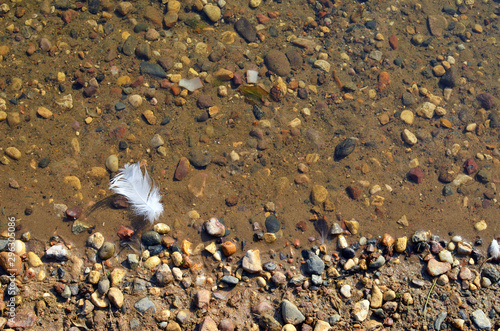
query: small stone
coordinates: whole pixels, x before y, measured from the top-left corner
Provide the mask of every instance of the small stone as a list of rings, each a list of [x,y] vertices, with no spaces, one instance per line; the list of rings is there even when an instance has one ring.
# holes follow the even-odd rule
[[[5,149],[5,154],[11,158],[15,160],[19,160],[20,159],[22,155],[21,153],[17,148],[13,147],[9,147]]]
[[[164,70],[159,64],[147,62],[141,62],[140,67],[140,71],[142,75],[148,74],[155,77],[160,78],[167,78],[166,72]]]
[[[103,260],[107,260],[111,258],[114,255],[115,251],[115,246],[113,243],[109,242],[105,242],[99,250],[99,257]]]
[[[136,94],[132,95],[130,95],[127,99],[131,106],[135,108],[137,108],[141,106],[143,101],[141,96]]]
[[[276,50],[270,50],[266,55],[264,60],[266,65],[269,70],[275,73],[280,76],[285,76],[289,75],[290,71],[290,65],[288,60],[285,54],[280,51]]]
[[[103,235],[99,232],[96,232],[94,233],[88,237],[87,242],[86,242],[89,247],[92,247],[98,250],[101,248],[104,243],[105,240]]]
[[[188,158],[190,162],[194,167],[199,168],[204,168],[210,164],[212,160],[212,154],[207,150],[203,150],[197,148],[193,150],[188,154]]]
[[[142,234],[141,239],[141,240],[145,246],[152,246],[159,245],[161,242],[161,237],[159,233],[151,230],[152,231],[148,231]]]
[[[260,251],[258,250],[248,250],[244,257],[243,256],[242,266],[244,270],[250,273],[256,273],[262,271],[262,266],[260,256]]]
[[[234,25],[235,30],[248,42],[250,43],[256,41],[257,37],[257,32],[255,27],[245,18],[240,18]]]
[[[208,4],[204,6],[203,11],[212,22],[216,22],[220,19],[221,15],[221,9],[217,6],[210,4]]]
[[[156,312],[156,307],[153,301],[147,296],[139,300],[134,304],[134,308],[138,311],[143,314],[150,310],[151,310],[152,314]]]
[[[200,309],[204,309],[208,308],[209,303],[211,298],[211,292],[203,289],[204,290],[199,290],[195,295],[195,301],[196,307]]]
[[[225,226],[216,218],[213,217],[204,223],[204,227],[208,234],[215,237],[221,237],[225,235]]]
[[[46,259],[53,259],[61,261],[66,260],[68,259],[69,255],[69,250],[62,244],[59,244],[52,246],[46,250],[45,255]]]
[[[51,117],[52,117],[53,113],[48,109],[44,107],[39,107],[37,110],[37,114],[43,118],[47,119]]]
[[[475,227],[476,231],[482,231],[486,230],[487,226],[487,224],[485,220],[482,220],[474,224],[474,229]]]
[[[418,184],[422,183],[424,174],[422,169],[419,167],[414,167],[416,168],[411,168],[407,175],[409,180],[417,184]]]
[[[432,276],[435,277],[445,273],[451,270],[451,264],[447,262],[440,262],[434,259],[430,259],[428,262],[426,271]]]
[[[481,330],[490,330],[491,328],[491,322],[486,315],[481,309],[478,309],[471,313],[471,318],[475,325]]]
[[[281,304],[281,312],[283,320],[286,323],[294,325],[297,325],[305,321],[305,317],[299,310],[296,305],[287,300],[283,300]]]
[[[328,61],[324,60],[316,60],[313,64],[314,67],[317,68],[318,68],[328,73],[329,73],[331,68],[331,65]]]
[[[156,255],[148,258],[144,263],[144,267],[147,269],[151,270],[155,268],[161,263],[161,259],[157,256]]]
[[[153,125],[154,125],[157,123],[157,119],[152,110],[145,110],[142,114],[146,120],[148,124]]]
[[[236,251],[237,249],[235,244],[231,241],[226,241],[221,245],[221,249],[225,256],[229,256],[233,255]]]
[[[363,322],[367,317],[369,310],[370,306],[370,302],[367,300],[362,300],[360,301],[355,303],[352,313],[353,319],[358,322]]]
[[[111,285],[112,287],[117,286],[121,284],[127,272],[125,269],[121,268],[114,268],[110,275]]]
[[[398,40],[397,36],[393,35],[392,34],[389,38],[389,43],[390,47],[394,50],[396,50],[398,46]]]
[[[117,10],[121,15],[125,16],[131,12],[133,11],[134,7],[132,3],[130,2],[119,2],[117,6]]]
[[[22,262],[21,258],[17,255],[11,252],[0,252],[0,267],[8,274],[10,274],[19,275],[22,270]]]
[[[344,140],[335,147],[334,156],[335,160],[339,161],[340,160],[346,157],[351,154],[354,150],[356,146],[356,141],[351,138],[347,138]]]
[[[107,296],[110,301],[116,308],[120,308],[123,306],[124,300],[124,296],[121,290],[115,287],[111,287],[107,293]]]
[[[304,268],[304,270],[306,274],[311,274],[320,275],[324,272],[325,265],[324,261],[315,254],[313,253],[306,261]]]
[[[350,198],[354,200],[358,199],[361,196],[362,192],[360,188],[355,186],[351,186],[347,187],[346,191]]]
[[[406,236],[401,237],[397,238],[394,247],[396,252],[399,253],[403,253],[406,249],[407,245],[407,241],[408,241]]]
[[[174,281],[173,274],[170,268],[167,264],[161,264],[163,265],[159,266],[155,274],[155,276],[160,286],[165,286],[173,282]]]
[[[33,252],[28,252],[27,257],[28,265],[31,267],[39,267],[43,265],[43,263],[39,257]]]
[[[112,172],[117,172],[119,168],[119,161],[117,156],[115,155],[110,155],[106,160],[105,164],[107,169]]]
[[[465,172],[469,175],[470,175],[478,171],[478,166],[474,159],[471,158],[466,160],[463,167],[464,167]]]
[[[428,18],[428,25],[431,35],[436,36],[442,36],[444,32],[447,28],[448,27],[448,23],[445,17],[440,15],[429,15]]]
[[[174,174],[174,179],[180,181],[186,177],[190,169],[190,165],[189,160],[185,157],[181,157],[181,158],[177,166],[176,170]]]
[[[410,293],[407,292],[403,294],[402,299],[403,304],[407,306],[410,305],[412,305],[414,303],[414,299],[412,297]]]
[[[311,202],[315,205],[319,205],[325,202],[328,196],[328,191],[324,186],[320,185],[314,185],[311,192]]]
[[[485,110],[490,110],[494,105],[494,100],[492,94],[482,93],[476,96],[476,99]]]
[[[168,234],[171,230],[170,226],[164,223],[158,223],[154,225],[153,230],[158,233],[161,234]]]
[[[431,119],[434,115],[434,114],[436,107],[437,106],[430,102],[425,102],[417,109],[416,113],[417,115],[424,118]]]

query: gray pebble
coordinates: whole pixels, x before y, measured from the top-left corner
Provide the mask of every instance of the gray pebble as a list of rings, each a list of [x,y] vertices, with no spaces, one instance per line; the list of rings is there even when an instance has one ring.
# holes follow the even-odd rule
[[[145,246],[153,246],[157,245],[161,243],[161,237],[159,233],[155,231],[151,230],[144,233],[141,238],[142,242]]]
[[[146,62],[141,62],[140,67],[141,74],[147,74],[160,78],[167,78],[166,72],[164,70],[159,64],[152,63]]]
[[[139,300],[134,304],[134,308],[141,313],[144,313],[150,310],[154,313],[156,312],[156,308],[154,302],[147,296]]]

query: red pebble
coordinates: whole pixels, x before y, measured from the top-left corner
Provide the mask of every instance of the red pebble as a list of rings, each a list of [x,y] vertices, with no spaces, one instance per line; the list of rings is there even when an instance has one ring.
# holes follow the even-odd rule
[[[423,170],[419,167],[417,167],[410,169],[410,171],[408,173],[408,178],[409,180],[418,184],[422,183],[424,174]]]
[[[465,172],[469,175],[474,173],[477,172],[478,168],[478,166],[474,159],[470,158],[471,159],[467,159],[464,164],[464,168]]]
[[[74,206],[66,210],[66,217],[72,220],[76,220],[81,216],[82,212],[82,208],[78,206]]]
[[[389,44],[391,48],[395,50],[396,48],[397,50],[398,44],[398,39],[395,35],[391,35],[389,38]]]
[[[361,189],[357,187],[353,186],[348,186],[346,190],[350,198],[351,196],[351,199],[355,200],[359,198],[361,194]]]
[[[264,15],[260,13],[256,15],[256,17],[259,23],[264,24],[266,24],[269,20],[269,18]]]
[[[134,231],[126,227],[122,226],[121,226],[117,233],[121,240],[127,240],[131,238],[134,233]]]

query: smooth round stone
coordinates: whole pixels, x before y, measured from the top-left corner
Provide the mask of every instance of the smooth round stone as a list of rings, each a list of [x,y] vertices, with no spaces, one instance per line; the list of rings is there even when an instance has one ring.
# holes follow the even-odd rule
[[[212,160],[212,155],[209,151],[205,150],[198,149],[194,149],[188,154],[188,158],[190,162],[194,167],[201,168],[208,166]]]
[[[212,22],[216,22],[220,19],[221,15],[221,10],[218,6],[210,5],[212,4],[207,4],[203,9],[204,12],[207,16]]]
[[[263,269],[267,271],[272,271],[276,270],[277,266],[276,262],[270,261],[263,264]]]
[[[141,96],[136,94],[132,95],[131,94],[128,98],[128,102],[135,108],[137,108],[141,106],[143,101]]]
[[[112,172],[114,172],[118,171],[119,167],[119,163],[118,158],[116,155],[110,155],[106,160],[105,164],[106,164],[107,169]]]
[[[221,281],[228,285],[233,286],[237,285],[239,281],[239,279],[233,276],[232,276],[227,275],[222,277]]]
[[[281,229],[281,225],[279,221],[275,215],[271,215],[266,218],[265,223],[266,228],[267,232],[272,233],[276,233]]]
[[[105,240],[103,235],[99,232],[96,232],[94,233],[88,237],[87,242],[87,246],[92,247],[96,249],[100,249],[104,243]]]
[[[376,260],[371,263],[370,263],[369,267],[372,268],[379,268],[384,265],[386,261],[384,257],[381,254]]]
[[[41,159],[38,164],[38,167],[44,169],[42,168],[46,168],[49,164],[50,162],[50,158],[49,157],[45,157]]]
[[[159,245],[161,242],[161,237],[159,233],[155,231],[147,231],[142,235],[141,239],[145,246],[152,246]]]
[[[14,252],[15,254],[20,256],[25,254],[26,252],[26,248],[25,243],[20,240],[15,240],[14,243]]]
[[[144,262],[144,266],[145,268],[150,270],[154,268],[160,264],[161,263],[161,259],[157,256],[153,256],[149,258]]]
[[[115,252],[115,246],[113,243],[109,242],[105,242],[99,251],[99,257],[103,260],[107,260],[113,256]]]

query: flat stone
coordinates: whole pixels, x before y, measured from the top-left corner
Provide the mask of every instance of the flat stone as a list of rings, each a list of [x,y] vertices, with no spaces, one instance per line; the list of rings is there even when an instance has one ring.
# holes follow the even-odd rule
[[[347,138],[344,140],[335,147],[334,156],[335,160],[340,160],[346,157],[351,154],[354,150],[356,146],[356,141],[351,138]]]
[[[257,32],[255,27],[245,18],[241,18],[235,23],[234,27],[237,32],[249,43],[253,42],[257,40]]]
[[[426,269],[429,274],[434,277],[441,275],[451,270],[451,264],[447,262],[440,262],[434,259],[430,259],[427,265],[427,269]]]
[[[136,310],[143,314],[149,311],[152,311],[150,312],[155,313],[156,311],[156,307],[153,301],[147,296],[135,302],[134,307]]]
[[[166,72],[165,71],[159,64],[146,62],[141,62],[140,66],[140,70],[141,74],[147,74],[160,78],[167,78]]]
[[[471,313],[471,318],[475,325],[481,330],[490,330],[491,328],[491,322],[486,315],[481,309],[478,309]]]
[[[270,50],[266,55],[264,60],[266,65],[269,70],[280,76],[285,76],[289,75],[290,71],[290,64],[287,57],[283,52],[276,50]]]
[[[305,321],[305,317],[300,311],[297,307],[297,306],[287,300],[283,300],[281,304],[281,310],[283,321],[288,324],[297,325]]]
[[[441,15],[429,15],[427,20],[430,33],[434,36],[442,36],[445,30],[447,29],[448,25],[447,21],[445,17]]]

